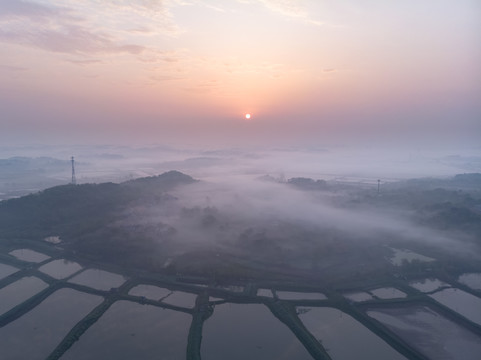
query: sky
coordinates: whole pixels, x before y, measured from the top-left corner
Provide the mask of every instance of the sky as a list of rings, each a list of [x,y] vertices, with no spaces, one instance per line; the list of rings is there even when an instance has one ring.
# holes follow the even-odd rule
[[[413,0],[393,1],[371,0],[4,0],[0,1],[0,143],[5,144],[53,143],[64,144],[153,144],[218,146],[321,146],[359,144],[439,145],[460,146],[481,144],[481,2],[477,0]]]

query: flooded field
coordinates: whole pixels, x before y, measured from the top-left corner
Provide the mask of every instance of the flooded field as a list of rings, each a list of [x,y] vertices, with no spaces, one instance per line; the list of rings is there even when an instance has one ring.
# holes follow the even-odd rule
[[[475,296],[461,290],[454,288],[448,288],[430,295],[433,299],[455,311],[470,320],[480,325],[481,325],[481,299]]]
[[[0,289],[0,315],[10,310],[14,307],[18,305],[49,286],[45,282],[35,277],[25,277]]]
[[[161,301],[164,303],[173,305],[186,308],[190,308],[194,307],[197,296],[198,295],[179,291],[174,291],[164,299]]]
[[[223,360],[268,359],[283,359],[312,360],[311,356],[291,331],[272,314],[266,306],[258,304],[224,304],[215,307],[214,314],[204,323],[204,327],[201,351],[202,358],[208,360]]]
[[[18,269],[12,266],[1,263],[0,264],[0,280],[18,271]]]
[[[96,269],[88,269],[72,278],[70,282],[91,287],[100,290],[109,290],[112,288],[116,288],[122,285],[126,281],[124,277],[120,275],[105,271]]]
[[[165,297],[171,293],[169,289],[157,287],[157,286],[141,284],[134,287],[129,291],[129,295],[138,296],[142,296],[148,299],[155,300],[160,300],[160,299]]]
[[[411,282],[409,285],[413,287],[422,292],[427,293],[437,290],[443,287],[449,287],[450,285],[437,279],[426,279],[419,281],[415,282]]]
[[[389,259],[392,264],[398,266],[402,265],[404,261],[409,262],[414,261],[412,260],[417,260],[425,262],[433,261],[436,259],[419,254],[407,249],[403,249],[389,248],[394,252],[393,256]]]
[[[62,279],[68,277],[82,269],[82,268],[78,263],[69,261],[64,259],[59,259],[50,262],[44,265],[39,268],[40,271],[49,275],[57,279]]]
[[[383,340],[373,333],[367,328],[350,316],[337,309],[326,307],[301,308],[308,311],[302,311],[299,317],[309,331],[319,340],[326,349],[331,357],[335,360],[366,359],[388,359],[393,360],[405,358]]]
[[[475,360],[481,359],[481,337],[469,331],[429,308],[425,306],[412,306],[406,307],[372,310],[368,311],[368,315],[379,321],[385,325],[424,355],[431,359]]]
[[[77,342],[62,356],[60,360],[107,359],[125,360],[138,359],[185,359],[188,334],[192,316],[180,312],[124,301],[120,301],[113,304],[101,318],[85,332]]]
[[[357,302],[361,302],[374,299],[371,294],[370,294],[366,292],[356,292],[354,293],[347,293],[343,294],[344,297],[352,301]]]
[[[407,296],[405,293],[395,288],[391,287],[388,287],[384,288],[380,288],[373,290],[368,291],[374,296],[380,299],[388,299],[403,298]]]
[[[29,249],[18,249],[10,252],[9,254],[15,257],[20,260],[37,263],[41,262],[50,258],[50,257],[42,253]]]
[[[327,298],[324,294],[320,293],[312,292],[300,292],[280,291],[276,291],[276,293],[279,299],[286,300],[326,300]]]
[[[257,292],[257,296],[273,297],[273,294],[271,290],[269,289],[258,289]]]
[[[96,306],[101,303],[103,298],[79,292],[71,289],[62,289],[57,291],[46,299],[39,305],[12,323],[0,328],[0,349],[2,349],[2,358],[12,360],[44,360],[75,324]]]
[[[481,290],[481,273],[466,273],[468,274],[464,274],[459,277],[458,281],[464,284],[474,290]]]

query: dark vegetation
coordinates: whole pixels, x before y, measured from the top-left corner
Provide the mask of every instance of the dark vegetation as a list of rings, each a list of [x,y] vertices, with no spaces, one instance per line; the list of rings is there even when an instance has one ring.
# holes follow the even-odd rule
[[[279,219],[259,219],[250,224],[239,220],[213,206],[181,206],[172,192],[188,193],[188,186],[197,181],[174,170],[161,175],[133,180],[118,184],[110,183],[57,186],[32,195],[0,202],[0,240],[37,240],[42,242],[46,236],[59,236],[62,240],[61,248],[73,256],[80,256],[90,260],[170,274],[180,274],[209,277],[217,281],[228,281],[232,279],[315,279],[333,283],[364,278],[376,274],[377,279],[397,271],[387,260],[392,251],[385,245],[412,248],[413,243],[380,232],[375,239],[372,234],[346,233],[319,220],[318,226]],[[481,174],[464,174],[446,180],[422,179],[382,185],[378,194],[377,185],[369,188],[303,178],[291,178],[284,186],[313,194],[329,193],[333,206],[362,212],[367,209],[383,209],[387,212],[406,213],[413,223],[459,238],[460,246],[465,243],[481,247]],[[461,266],[469,266],[469,261],[464,263],[451,253],[426,243],[415,244],[414,250],[442,261],[434,264],[419,262],[406,263],[403,267],[405,273],[414,274],[429,271],[444,271],[442,266],[454,271]],[[172,222],[159,215],[162,211],[177,219]],[[187,230],[192,238],[190,242],[181,241]]]

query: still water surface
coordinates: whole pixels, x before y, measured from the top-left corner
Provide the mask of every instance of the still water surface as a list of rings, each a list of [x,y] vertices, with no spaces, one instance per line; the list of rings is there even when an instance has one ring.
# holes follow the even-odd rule
[[[109,290],[112,288],[116,288],[122,285],[126,281],[124,277],[118,274],[96,269],[88,269],[72,278],[70,282],[91,287],[100,290]]]
[[[448,288],[430,295],[433,299],[457,312],[468,319],[480,325],[481,325],[481,299],[459,289],[453,288]]]
[[[82,268],[78,263],[69,261],[64,259],[59,259],[50,262],[44,265],[39,268],[40,271],[53,277],[57,279],[62,279],[67,277],[82,269]]]
[[[388,344],[356,320],[347,314],[337,309],[326,307],[301,308],[309,311],[300,313],[299,317],[306,327],[322,344],[326,349],[331,357],[335,360],[366,359],[381,359],[400,360],[405,358]]]
[[[202,358],[206,360],[247,360],[282,359],[313,360],[310,355],[301,343],[286,326],[275,317],[266,306],[259,304],[223,304],[215,307],[214,314],[204,323],[204,327],[201,351]]]
[[[14,307],[20,304],[32,296],[44,289],[48,286],[45,282],[35,277],[25,277],[0,289],[0,315],[10,310]]]
[[[15,360],[44,360],[54,349],[57,345],[70,330],[73,326],[92,310],[96,306],[100,304],[103,299],[100,297],[80,292],[70,289],[61,289],[54,293],[32,310],[15,321],[0,328],[0,346],[2,359]]]
[[[181,312],[177,312],[148,305],[141,305],[136,303],[124,301],[118,301],[112,305],[100,319],[86,331],[76,343],[62,356],[60,360],[102,360],[111,359],[122,360],[145,359],[161,359],[166,360],[185,359],[188,334],[192,316]]]
[[[481,290],[481,273],[468,273],[460,276],[458,280],[459,281],[472,289],[477,290]]]
[[[276,291],[276,293],[279,299],[286,300],[326,300],[327,298],[324,294],[315,292],[300,292],[280,291]]]
[[[18,269],[12,266],[1,263],[0,264],[0,280],[18,271]]]
[[[460,326],[429,308],[425,306],[410,306],[408,307],[390,308],[368,311],[368,315],[376,319],[385,325],[419,351],[431,359],[473,360],[477,360],[481,359],[481,337]]]
[[[42,253],[33,250],[27,249],[18,249],[10,252],[9,254],[15,257],[20,260],[37,263],[49,259],[50,257]]]
[[[161,288],[157,286],[141,284],[134,287],[129,291],[129,295],[138,296],[142,296],[148,299],[153,300],[160,300],[160,299],[165,297],[171,293],[172,291],[168,289],[164,288]]]

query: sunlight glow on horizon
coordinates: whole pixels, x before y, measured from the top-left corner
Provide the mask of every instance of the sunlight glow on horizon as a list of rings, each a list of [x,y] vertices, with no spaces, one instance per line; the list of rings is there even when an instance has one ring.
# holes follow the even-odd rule
[[[229,136],[242,142],[242,138],[282,143],[286,141],[369,140],[377,136],[412,139],[416,135],[448,140],[450,136],[475,138],[481,131],[481,106],[478,100],[481,95],[481,46],[478,38],[481,25],[481,4],[474,0],[431,0],[360,4],[353,0],[328,5],[316,0],[296,1],[252,0],[214,1],[208,5],[203,1],[100,2],[92,0],[27,0],[20,6],[11,0],[0,2],[0,103],[5,131],[0,135],[0,140],[42,137],[56,139],[61,136],[84,138],[127,139],[133,134],[139,139],[203,139],[209,143]],[[256,122],[240,135],[237,122],[244,109],[256,114]]]

